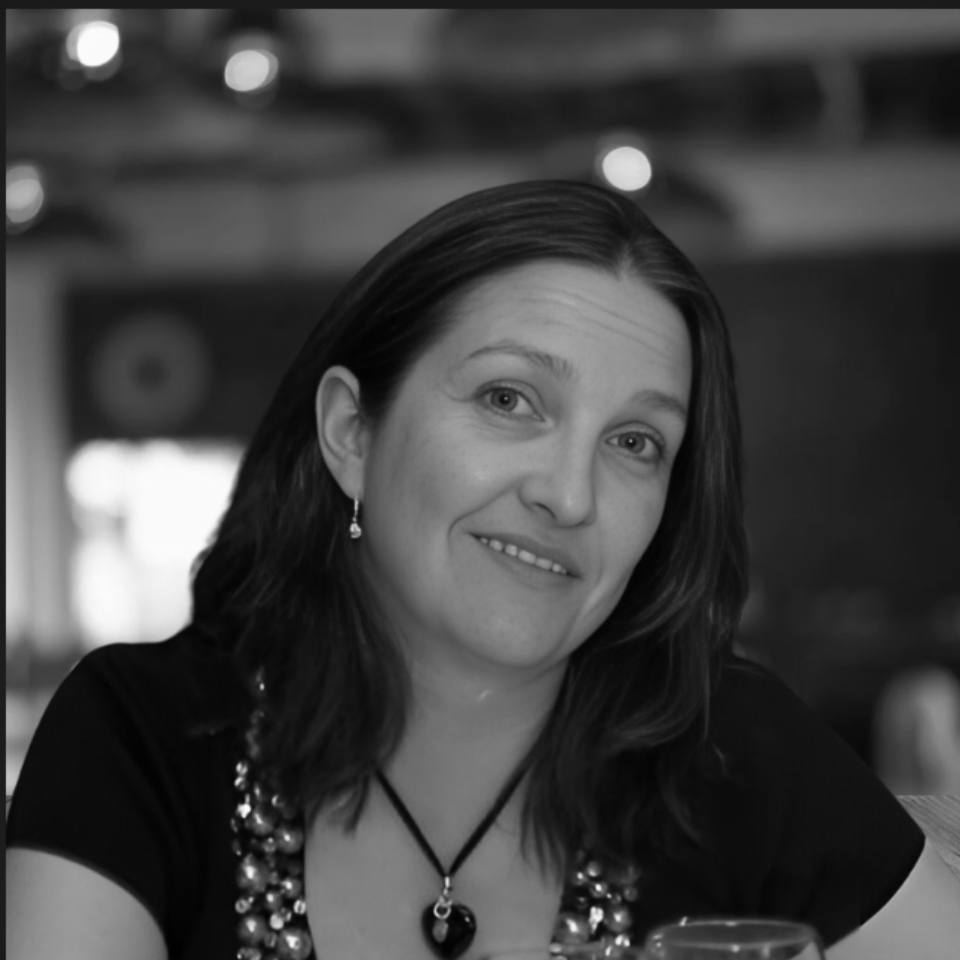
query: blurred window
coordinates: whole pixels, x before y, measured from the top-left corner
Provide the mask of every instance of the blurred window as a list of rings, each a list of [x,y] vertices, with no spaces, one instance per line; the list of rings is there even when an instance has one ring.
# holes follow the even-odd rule
[[[243,448],[235,442],[152,439],[143,441],[92,441],[76,449],[68,464],[67,483],[71,509],[76,525],[76,540],[71,566],[71,599],[80,638],[87,649],[108,643],[162,640],[186,624],[190,614],[190,569],[198,554],[207,546],[227,505]]]

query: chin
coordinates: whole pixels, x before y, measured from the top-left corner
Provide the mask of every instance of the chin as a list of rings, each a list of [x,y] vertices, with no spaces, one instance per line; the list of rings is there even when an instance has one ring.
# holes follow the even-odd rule
[[[567,655],[566,644],[555,636],[544,636],[541,630],[532,629],[528,632],[517,627],[503,632],[498,632],[492,635],[487,631],[483,637],[475,637],[468,646],[477,658],[501,667],[526,670],[553,666]]]

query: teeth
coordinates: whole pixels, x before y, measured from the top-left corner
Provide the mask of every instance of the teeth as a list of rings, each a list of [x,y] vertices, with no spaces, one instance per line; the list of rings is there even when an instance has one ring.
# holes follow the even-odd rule
[[[549,570],[557,574],[564,575],[568,573],[562,566],[545,558],[541,558],[526,550],[523,550],[512,544],[489,538],[479,537],[478,539],[485,545],[498,552],[503,552],[524,562],[544,570]]]

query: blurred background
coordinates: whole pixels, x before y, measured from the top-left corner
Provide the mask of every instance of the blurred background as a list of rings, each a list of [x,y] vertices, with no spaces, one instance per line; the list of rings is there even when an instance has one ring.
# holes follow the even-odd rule
[[[545,177],[591,181],[629,194],[693,258],[724,305],[737,353],[746,441],[752,591],[739,638],[742,651],[774,668],[899,793],[960,793],[960,310],[960,10],[900,10],[124,10],[6,10],[7,155],[6,362],[6,786],[10,793],[35,724],[56,685],[84,652],[106,643],[164,639],[189,616],[188,570],[223,511],[241,452],[300,343],[344,281],[394,235],[446,201],[494,184]]]

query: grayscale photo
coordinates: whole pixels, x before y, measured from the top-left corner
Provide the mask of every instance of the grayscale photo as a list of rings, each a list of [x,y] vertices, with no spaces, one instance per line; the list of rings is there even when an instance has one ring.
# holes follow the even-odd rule
[[[102,9],[6,9],[6,957],[29,960],[948,960],[960,938],[960,9]]]

